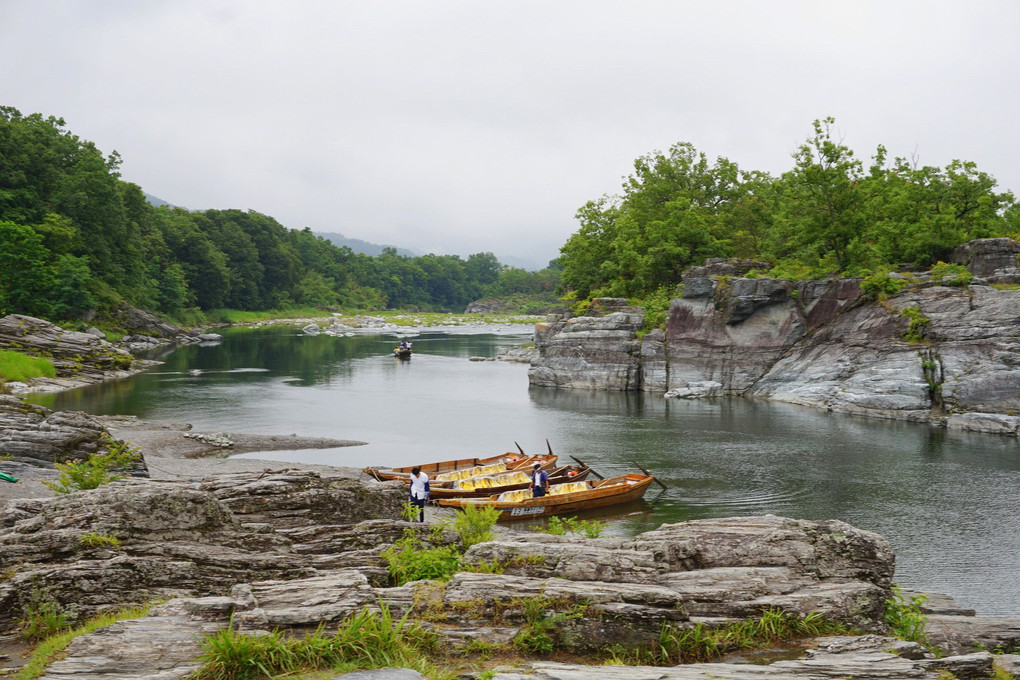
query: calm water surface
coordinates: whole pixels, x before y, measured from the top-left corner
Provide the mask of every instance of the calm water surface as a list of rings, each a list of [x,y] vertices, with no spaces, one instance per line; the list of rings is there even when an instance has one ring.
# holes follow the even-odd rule
[[[398,361],[390,354],[397,341],[394,335],[306,336],[289,329],[227,332],[222,345],[184,347],[163,358],[167,363],[123,382],[33,398],[44,406],[102,414],[132,414],[148,420],[193,423],[196,430],[325,436],[369,442],[365,446],[326,450],[245,454],[251,457],[352,466],[409,464],[438,459],[491,455],[513,449],[516,441],[529,452],[544,451],[547,438],[562,460],[578,457],[606,476],[636,471],[635,461],[650,469],[669,489],[651,488],[643,501],[588,516],[611,520],[607,534],[629,536],[665,523],[692,519],[769,513],[803,519],[839,519],[886,536],[897,553],[896,581],[901,585],[947,593],[982,614],[1020,616],[1020,445],[1014,438],[949,432],[923,425],[866,420],[791,406],[732,399],[686,402],[645,395],[529,388],[526,365],[494,361],[469,361],[530,340],[530,327],[505,327],[491,330],[423,332],[414,339],[416,353],[412,361]]]

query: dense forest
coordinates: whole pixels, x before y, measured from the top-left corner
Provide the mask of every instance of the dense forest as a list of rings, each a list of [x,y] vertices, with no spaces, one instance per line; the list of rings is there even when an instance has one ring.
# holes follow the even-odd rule
[[[527,271],[502,265],[493,254],[405,256],[390,248],[373,257],[339,247],[305,229],[292,229],[259,212],[235,210],[193,211],[149,204],[139,186],[120,180],[117,152],[105,156],[91,143],[67,131],[63,119],[23,114],[11,107],[0,107],[0,316],[15,312],[56,320],[102,317],[122,305],[141,307],[178,321],[202,321],[203,313],[214,309],[260,310],[314,307],[356,311],[388,308],[461,311],[474,299],[522,294],[552,296],[559,283],[559,270]]]
[[[906,266],[929,266],[945,259],[954,247],[971,239],[1020,234],[1020,208],[1009,191],[997,192],[995,179],[970,162],[954,161],[944,168],[921,166],[878,147],[867,166],[835,134],[833,119],[814,121],[813,132],[793,155],[793,168],[778,176],[742,169],[724,157],[713,162],[687,142],[638,158],[619,195],[591,200],[576,213],[581,228],[565,242],[559,258],[540,273],[504,266],[491,254],[406,256],[391,248],[374,257],[339,247],[305,229],[289,229],[268,215],[240,210],[193,211],[149,204],[139,186],[120,180],[117,152],[105,156],[93,144],[67,131],[64,120],[0,106],[0,315],[16,312],[57,320],[100,318],[125,304],[148,309],[175,321],[198,322],[212,309],[263,310],[314,307],[352,311],[381,309],[462,310],[468,302],[486,297],[563,295],[578,302],[600,294],[661,302],[674,294],[684,269],[709,257],[740,257],[772,263],[771,276],[799,278],[880,273]]]
[[[954,161],[944,168],[921,166],[902,157],[889,159],[886,149],[879,146],[867,167],[841,139],[834,138],[835,120],[828,118],[814,122],[813,132],[793,155],[793,168],[777,177],[763,172],[741,170],[736,163],[721,157],[712,162],[688,143],[675,144],[667,153],[654,153],[637,159],[619,194],[588,202],[577,214],[581,228],[562,246],[560,261],[564,285],[579,302],[597,294],[638,298],[667,298],[674,293],[683,270],[710,257],[736,257],[772,263],[773,269],[762,275],[796,279],[881,274],[906,266],[926,267],[946,259],[954,247],[973,239],[1020,234],[1020,210],[1011,192],[996,192],[996,181],[970,162]]]

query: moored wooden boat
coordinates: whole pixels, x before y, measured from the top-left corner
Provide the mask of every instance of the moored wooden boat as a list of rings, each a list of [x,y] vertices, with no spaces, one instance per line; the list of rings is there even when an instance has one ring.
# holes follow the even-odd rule
[[[642,497],[655,478],[650,475],[633,473],[594,482],[584,481],[550,485],[550,493],[540,498],[532,498],[529,489],[510,491],[484,498],[449,498],[437,500],[438,505],[457,508],[470,504],[480,507],[494,507],[502,511],[498,521],[507,521],[572,513],[636,500]]]
[[[388,468],[378,467],[365,467],[362,471],[380,481],[395,480],[407,481],[414,467],[418,467],[432,479],[438,482],[445,481],[437,478],[441,475],[455,473],[460,478],[496,474],[510,470],[531,470],[534,463],[539,463],[545,469],[552,469],[558,460],[556,454],[526,455],[514,453],[506,453],[485,458],[471,458],[425,463],[416,466],[409,466]],[[489,472],[473,469],[489,467]]]
[[[508,491],[530,488],[532,469],[528,468],[490,476],[472,477],[455,481],[443,481],[430,483],[430,499],[437,500],[443,498],[485,498]],[[547,470],[550,484],[581,481],[585,480],[591,472],[591,468],[569,465],[553,469]]]

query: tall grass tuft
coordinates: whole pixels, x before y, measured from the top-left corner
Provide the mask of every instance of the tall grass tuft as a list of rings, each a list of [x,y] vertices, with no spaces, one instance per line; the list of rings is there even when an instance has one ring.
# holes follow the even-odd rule
[[[844,625],[824,619],[819,613],[811,613],[803,617],[775,608],[767,608],[757,618],[744,620],[710,628],[701,623],[688,627],[680,627],[670,624],[663,625],[656,646],[645,650],[633,650],[615,649],[609,650],[612,658],[615,662],[663,665],[708,662],[732,651],[756,649],[770,646],[782,641],[823,635],[846,634],[850,632]]]
[[[33,357],[16,351],[6,350],[0,350],[0,383],[7,382],[23,382],[36,377],[47,377],[52,378],[56,376],[56,371],[54,365],[49,359],[42,357]]]
[[[276,675],[327,668],[364,669],[392,667],[413,668],[422,672],[432,671],[425,657],[436,649],[436,636],[418,625],[407,623],[407,614],[396,620],[385,604],[378,611],[364,609],[344,620],[334,634],[327,634],[322,626],[302,638],[289,638],[280,631],[258,635],[246,635],[236,631],[233,624],[202,640],[202,667],[191,676],[193,680],[254,680]]]

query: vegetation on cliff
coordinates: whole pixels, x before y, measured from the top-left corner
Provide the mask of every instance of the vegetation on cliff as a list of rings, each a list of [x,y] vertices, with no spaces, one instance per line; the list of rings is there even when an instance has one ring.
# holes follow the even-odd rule
[[[667,153],[655,152],[637,159],[619,194],[590,201],[577,212],[580,228],[560,250],[563,284],[578,301],[594,296],[645,298],[676,287],[684,269],[711,257],[744,258],[773,263],[773,269],[764,275],[793,279],[821,278],[834,274],[862,276],[907,265],[928,267],[946,259],[954,247],[974,239],[1020,234],[1020,210],[1011,191],[996,191],[996,180],[971,162],[955,160],[945,167],[919,166],[915,159],[888,158],[887,150],[879,145],[867,167],[837,135],[834,119],[815,120],[812,133],[793,155],[794,168],[776,177],[764,172],[743,170],[723,156],[712,162],[689,143],[677,143]]]
[[[502,265],[493,254],[404,256],[392,248],[375,257],[353,252],[314,235],[309,229],[289,229],[270,216],[253,211],[229,210],[193,211],[149,204],[140,186],[120,180],[118,153],[104,155],[94,144],[66,131],[63,118],[23,115],[13,107],[0,107],[0,315],[20,313],[52,320],[91,318],[125,304],[148,309],[180,322],[201,321],[206,311],[227,307],[240,310],[286,309],[298,306],[348,309],[418,308],[461,311],[470,302],[481,297],[549,293],[559,284],[558,271],[550,269],[535,273]]]

